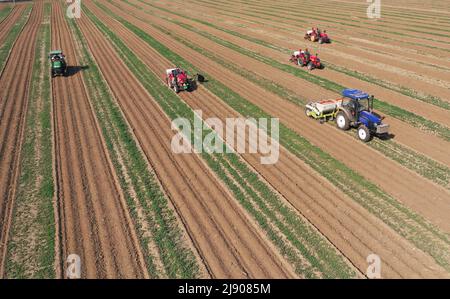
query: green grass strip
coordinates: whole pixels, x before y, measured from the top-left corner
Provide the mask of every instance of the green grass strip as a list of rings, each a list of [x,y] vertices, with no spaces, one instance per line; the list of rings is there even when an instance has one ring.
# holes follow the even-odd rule
[[[372,84],[375,84],[382,87],[421,101],[431,104],[443,109],[450,110],[450,103],[441,99],[438,97],[421,93],[412,89],[385,81],[357,71],[348,69],[344,67],[335,65],[323,60],[323,62],[327,68]],[[197,19],[189,18],[191,20],[213,28],[243,39],[268,48],[281,52],[288,55],[292,55],[292,49],[290,49],[275,45],[266,41],[223,28],[211,23]],[[191,31],[192,27],[180,22],[161,16],[157,16],[159,17],[183,27]]]
[[[450,168],[447,167],[421,154],[415,152],[393,141],[383,141],[375,139],[367,145],[379,151],[384,155],[428,179],[429,179],[450,190]],[[177,41],[194,50],[206,57],[252,82],[284,99],[286,99],[302,108],[309,100],[300,97],[293,92],[276,83],[253,72],[247,70],[231,62],[225,60],[214,53],[198,46],[192,43],[188,40],[162,27],[153,24],[152,26],[171,37]],[[351,131],[346,134],[353,134]]]
[[[13,7],[11,6],[7,6],[3,7],[0,11],[0,22],[4,20],[10,13],[11,12]]]
[[[312,144],[303,137],[281,124],[280,125],[280,143],[353,199],[419,248],[432,256],[438,264],[450,271],[450,240],[448,236],[421,216],[407,208],[369,181],[328,154]],[[271,117],[258,107],[249,102],[210,76],[200,70],[156,40],[152,36],[116,15],[100,3],[96,2],[99,7],[116,19],[155,49],[163,56],[177,65],[193,73],[199,72],[206,75],[209,81],[204,86],[206,87],[236,111],[247,117],[260,118],[269,118]]]
[[[109,152],[120,181],[121,186],[125,193],[128,207],[134,220],[145,257],[147,268],[153,278],[165,277],[164,273],[159,273],[156,268],[154,258],[148,249],[150,241],[138,219],[136,204],[131,195],[132,188],[145,214],[145,218],[150,225],[151,235],[157,247],[165,272],[169,278],[197,278],[199,274],[199,267],[193,253],[181,238],[181,229],[178,225],[174,213],[168,205],[168,200],[159,185],[155,174],[149,171],[146,160],[135,141],[129,128],[102,75],[90,52],[86,41],[76,22],[72,19],[69,24],[81,47],[81,63],[90,67],[83,71],[83,76]],[[121,157],[125,170],[120,163],[117,148],[124,153]],[[126,179],[126,174],[130,178],[130,183]]]
[[[391,34],[403,37],[417,38],[417,35],[408,34],[401,32],[392,31],[392,28],[389,26],[384,26],[378,23],[378,27],[391,28],[391,30],[385,30],[378,28],[365,27],[357,24],[360,24],[360,21],[353,20],[348,18],[339,18],[333,17],[333,25],[337,24],[349,27],[359,28],[372,31],[384,33]],[[282,17],[276,13],[270,11],[264,10],[259,9],[259,5],[254,8],[246,11],[259,14],[254,16],[265,15],[271,17],[280,18],[284,20],[288,20],[293,21],[297,23],[301,21],[309,25],[310,20],[304,19],[304,15],[290,12],[289,17],[285,13]],[[421,36],[422,39],[439,43],[450,44],[450,42],[430,38]],[[326,22],[330,22],[330,20],[326,18],[317,17],[317,13],[316,16],[310,15],[308,16],[312,19]],[[429,34],[430,32],[411,29],[405,31]],[[450,37],[447,35],[434,32],[433,35],[437,36],[446,37]],[[208,3],[212,3],[207,1],[201,1],[197,0],[197,2]],[[279,22],[281,20],[268,19],[272,21]],[[208,7],[217,8],[215,2],[214,5]],[[234,12],[231,10],[225,10],[229,12]],[[355,24],[345,23],[347,22],[351,22]],[[225,8],[221,7],[222,11]],[[320,17],[323,14],[319,14]],[[341,21],[335,21],[337,20],[343,20]]]
[[[13,47],[16,40],[21,32],[27,21],[30,15],[32,8],[30,4],[27,4],[26,8],[19,19],[17,23],[12,26],[3,43],[0,47],[0,73],[4,68],[7,61],[9,55]]]
[[[306,224],[292,211],[285,206],[281,204],[275,193],[259,179],[257,175],[244,164],[236,154],[211,154],[203,153],[202,156],[214,172],[220,177],[233,193],[237,199],[266,232],[269,237],[280,250],[284,256],[295,265],[298,273],[307,277],[316,277],[318,271],[325,277],[354,277],[355,273],[345,262],[341,256],[336,253],[335,249],[310,227]],[[172,119],[183,117],[191,121],[196,117],[191,109],[183,102],[152,72],[139,59],[120,39],[89,11],[85,9],[86,13],[93,21],[110,39],[123,59],[148,91],[161,106],[168,116]],[[309,266],[302,265],[292,250],[293,245],[308,262]],[[268,221],[274,224],[290,242],[291,245],[286,244],[280,236],[272,228]],[[277,210],[283,215],[283,221],[276,221],[275,210],[269,206],[276,206],[281,209]],[[230,179],[225,173],[224,169],[232,175],[234,180]],[[205,130],[203,136],[211,132],[209,130]],[[174,55],[169,50],[166,55]],[[299,243],[299,238],[305,241]],[[97,2],[100,7],[104,7]]]
[[[297,67],[279,62],[275,60],[241,47],[235,44],[220,38],[212,34],[200,30],[190,25],[178,21],[172,20],[172,22],[186,29],[199,34],[204,37],[210,39],[210,40],[244,55],[288,73],[331,91],[339,93],[346,87],[324,78],[322,78],[309,72]],[[374,101],[374,108],[385,114],[398,119],[423,130],[434,134],[447,141],[450,141],[450,129],[438,123],[434,122],[414,113],[375,98]],[[235,33],[236,36],[242,37],[243,34]],[[257,39],[248,37],[251,42]],[[259,40],[258,44],[266,43]],[[230,30],[220,29],[223,31],[227,32]],[[215,25],[209,24],[213,27],[217,29]],[[200,21],[203,24],[208,22]]]
[[[430,30],[435,36],[450,37],[450,36],[440,33],[435,32],[437,31],[450,32],[450,30],[446,30],[440,27],[421,26],[416,22],[414,27],[406,24],[400,24],[390,21],[386,21],[386,15],[383,11],[383,19],[375,24],[365,17],[363,19],[355,20],[348,17],[349,11],[346,10],[346,14],[340,14],[336,12],[333,13],[333,21],[338,20],[350,22],[365,25],[377,26],[373,29],[385,28],[392,29],[392,24],[407,26],[402,28],[395,28],[405,31],[430,34]],[[280,19],[279,13],[283,14],[283,18],[285,16],[287,7],[280,5],[275,6],[269,5],[263,5],[259,4],[254,6],[254,11],[260,13],[269,11],[276,14]],[[312,18],[316,18],[319,20],[330,22],[330,19],[324,19],[318,17],[324,17],[332,7],[327,7],[316,5],[308,10],[308,17]],[[306,15],[295,13],[295,10],[289,10],[288,12],[289,16],[298,17],[303,17]],[[417,38],[417,35],[405,35],[410,37]],[[421,31],[413,28],[424,29],[428,31]],[[365,12],[365,8],[364,10],[360,10],[360,12]],[[235,4],[228,3],[233,6]]]
[[[7,278],[55,278],[54,263],[54,255],[55,225],[53,199],[54,193],[52,153],[52,128],[50,82],[47,61],[47,54],[50,50],[50,26],[49,22],[51,7],[47,2],[44,6],[44,21],[40,26],[36,42],[35,58],[33,67],[30,94],[21,164],[18,195],[15,201],[11,229],[11,238],[8,244],[8,249],[5,270]]]
[[[247,21],[252,22],[258,23],[257,21],[242,17],[245,16],[255,18],[268,21],[275,22],[278,24],[285,24],[291,26],[295,25],[278,20],[274,20],[270,18],[264,17],[262,15],[258,15],[247,13],[240,11],[238,17]],[[408,41],[401,40],[403,44],[423,47],[436,50],[450,52],[450,49],[441,48],[433,46],[424,43],[406,42]],[[398,38],[392,38],[385,35],[382,36],[365,32],[363,36],[368,37],[379,38],[385,41],[391,41],[395,42],[399,40]],[[236,17],[236,12],[232,10],[227,10],[221,9],[221,14],[226,15],[232,17]],[[298,33],[298,31],[288,30],[288,29],[271,24],[270,26],[279,30],[286,31],[295,32],[293,33]],[[151,5],[150,3],[144,2],[142,0],[138,0],[145,4],[156,8],[161,9],[160,7]],[[341,42],[337,40],[333,40],[333,42],[341,44]],[[184,18],[191,19],[191,18],[187,16],[183,16]],[[267,23],[260,23],[262,25],[267,25]],[[426,52],[418,51],[424,54]],[[224,13],[226,12],[230,12],[230,14]],[[175,11],[171,13],[176,14]],[[209,6],[213,8],[215,7]]]

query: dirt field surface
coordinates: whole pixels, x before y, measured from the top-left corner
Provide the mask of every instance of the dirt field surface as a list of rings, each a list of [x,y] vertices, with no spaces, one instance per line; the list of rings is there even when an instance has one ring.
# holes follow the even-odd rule
[[[138,0],[82,0],[80,19],[67,16],[67,2],[42,0],[14,5],[0,4],[0,244],[0,276],[11,278],[373,278],[372,256],[380,259],[382,271],[374,276],[385,278],[450,278],[450,14],[444,1],[382,1],[380,18],[367,17],[367,4],[360,1],[316,1],[307,15],[294,7],[309,7],[313,1],[228,1],[196,0],[192,1]],[[374,96],[374,110],[390,125],[388,138],[375,137],[366,143],[359,140],[355,130],[341,131],[332,120],[324,123],[305,115],[305,105],[311,101],[339,98],[343,88],[361,89]],[[272,164],[261,163],[268,155],[252,142],[249,130],[237,131],[227,120],[263,120],[278,119],[278,159]],[[201,124],[185,133],[184,146],[198,147],[194,132],[218,138],[234,151],[177,153],[173,146],[179,119],[184,125]],[[294,51],[307,48],[321,58],[324,68],[310,71],[288,61]],[[177,66],[186,70],[193,88],[175,93],[167,84],[166,70]],[[51,64],[46,55],[48,50],[62,50],[67,67],[63,76],[50,76]],[[314,26],[327,30],[332,43],[323,45],[303,39],[304,33]],[[205,82],[194,81],[197,73],[207,78]],[[223,129],[234,131],[234,136],[223,135]],[[27,243],[38,251],[26,250]]]

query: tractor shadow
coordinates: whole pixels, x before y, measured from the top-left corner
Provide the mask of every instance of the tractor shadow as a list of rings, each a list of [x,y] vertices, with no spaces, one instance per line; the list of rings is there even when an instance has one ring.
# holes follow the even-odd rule
[[[190,83],[190,87],[189,92],[193,92],[193,91],[197,90],[198,86],[198,84],[202,84],[208,82],[208,81],[205,77],[200,74],[196,74],[193,78]]]
[[[81,71],[88,69],[89,69],[89,66],[68,66],[67,68],[66,75],[67,77],[72,76],[76,74]]]
[[[395,138],[395,134],[390,133],[388,134],[377,137],[379,139],[383,141],[387,141]]]

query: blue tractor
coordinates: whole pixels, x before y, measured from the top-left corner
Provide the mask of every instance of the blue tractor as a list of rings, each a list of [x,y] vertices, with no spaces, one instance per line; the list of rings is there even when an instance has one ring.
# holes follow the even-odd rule
[[[389,133],[389,125],[381,123],[384,118],[380,116],[373,111],[373,103],[374,97],[360,90],[354,89],[344,89],[342,92],[342,102],[338,106],[335,116],[337,127],[342,130],[348,130],[352,127],[357,128],[357,134],[360,140],[367,142],[371,140],[373,136],[381,137]]]

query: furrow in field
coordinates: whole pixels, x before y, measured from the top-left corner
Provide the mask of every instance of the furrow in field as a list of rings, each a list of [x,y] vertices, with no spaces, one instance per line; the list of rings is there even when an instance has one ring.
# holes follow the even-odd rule
[[[52,49],[63,49],[69,67],[67,77],[52,78],[56,158],[55,164],[57,181],[56,188],[59,211],[60,258],[60,275],[65,277],[69,255],[76,254],[81,258],[81,274],[83,278],[144,278],[148,276],[134,228],[131,222],[122,192],[118,186],[117,179],[106,151],[103,139],[90,106],[81,75],[82,68],[78,66],[72,38],[59,2],[52,2]]]
[[[323,70],[314,72],[315,75],[338,83],[356,88],[364,89],[374,94],[383,99],[389,99],[388,102],[404,109],[425,117],[446,126],[450,126],[450,119],[449,115],[450,104],[445,101],[446,94],[443,94],[443,99],[421,92],[418,96],[415,90],[391,82],[381,81],[378,77],[366,76],[366,65],[363,66],[364,73],[357,73],[349,69],[331,65],[327,61],[335,61],[330,59],[325,62],[326,68]],[[262,35],[260,39],[255,39],[255,36],[247,35],[248,40],[238,39],[213,28],[189,20],[185,18],[180,19],[176,15],[174,19],[178,19],[184,23],[210,32],[216,36],[222,37],[226,39],[234,38],[234,42],[240,45],[244,45],[248,49],[261,53],[282,63],[286,62],[293,49],[292,38],[285,42],[273,39],[272,37],[274,32]],[[227,32],[239,35],[244,39],[246,35],[241,35],[242,29],[238,28],[233,31],[228,30]],[[302,42],[294,46],[298,48],[301,43],[302,48],[315,46],[312,44],[305,44]],[[253,39],[262,45],[251,45],[249,42]],[[160,11],[157,16],[167,15],[164,11]],[[216,27],[217,21],[215,21],[213,26],[209,21],[209,25],[221,29],[220,27]],[[321,48],[327,53],[330,49]],[[386,85],[392,90],[385,90]],[[220,26],[227,27],[226,23]],[[175,16],[168,15],[172,18]],[[217,16],[214,20],[218,20]],[[333,46],[327,45],[323,47]]]
[[[44,16],[36,40],[36,51],[32,74],[28,108],[26,119],[26,127],[21,156],[20,177],[18,184],[17,196],[14,204],[5,270],[5,278],[55,278],[55,248],[54,195],[52,153],[51,100],[47,55],[50,50],[50,16],[51,4],[47,2],[44,6]]]
[[[284,52],[279,54],[277,58],[284,62],[293,49],[309,47],[314,52],[319,52],[321,57],[326,59],[326,62],[331,62],[340,66],[344,66],[350,70],[347,75],[352,75],[351,70],[364,70],[364,72],[376,78],[381,78],[405,87],[412,88],[441,98],[445,101],[449,101],[447,88],[450,80],[450,76],[448,72],[441,69],[433,69],[426,65],[427,60],[423,58],[418,58],[411,63],[404,61],[402,57],[391,57],[391,54],[380,54],[365,50],[356,49],[357,44],[353,46],[334,43],[335,44],[321,46],[316,43],[305,42],[302,36],[298,33],[280,35],[276,29],[264,29],[259,26],[254,26],[253,30],[250,28],[241,24],[238,19],[230,24],[228,17],[225,21],[217,16],[202,16],[202,20],[207,21],[228,30],[254,38],[270,42]],[[189,15],[194,14],[198,16],[199,14],[192,11]],[[320,74],[327,74],[327,69]],[[330,74],[329,78],[333,78],[333,74]],[[408,109],[407,105],[403,106]]]
[[[346,33],[357,34],[361,34],[365,31],[380,33],[387,37],[397,39],[402,42],[405,40],[420,42],[420,40],[425,40],[429,43],[446,51],[448,51],[449,38],[448,34],[433,32],[433,33],[414,29],[404,30],[388,26],[384,26],[380,23],[371,21],[366,18],[358,20],[353,20],[350,18],[332,18],[324,12],[320,12],[316,14],[303,14],[300,12],[291,10],[285,11],[274,11],[273,4],[269,4],[267,8],[263,2],[256,5],[246,3],[241,5],[240,11],[263,17],[273,18],[283,20],[290,21],[294,24],[305,23],[311,27],[317,25],[321,27],[325,27],[329,26],[333,28],[338,28]],[[226,9],[228,8],[235,9],[235,3],[229,2],[221,5],[221,9]],[[217,3],[210,1],[197,1],[204,5],[217,7]],[[366,19],[369,22],[365,23]],[[403,37],[400,40],[399,36]]]
[[[89,65],[89,71],[83,72],[83,77],[106,142],[113,164],[118,174],[119,180],[126,196],[128,205],[140,239],[148,270],[151,278],[204,278],[209,276],[203,263],[184,228],[183,224],[176,213],[153,170],[149,165],[132,131],[101,73],[90,51],[86,41],[75,20],[68,20],[77,44],[77,52],[82,65]]]
[[[438,43],[427,40],[427,43],[423,43],[423,40],[417,40],[413,38],[405,36],[400,33],[391,34],[390,30],[369,30],[364,26],[360,26],[352,24],[342,27],[340,22],[336,21],[326,22],[306,20],[301,16],[301,27],[300,37],[304,34],[304,29],[314,26],[318,26],[322,28],[332,28],[333,36],[337,38],[333,40],[340,40],[344,41],[354,36],[361,37],[367,37],[380,43],[399,46],[404,47],[413,48],[422,52],[427,52],[436,56],[441,59],[448,60],[448,53],[449,49],[441,48],[442,43]],[[275,23],[277,26],[281,24],[290,26],[298,30],[299,24],[299,16],[294,18],[272,14],[264,12],[257,13],[250,13],[241,9],[239,9],[239,15],[245,18],[253,18],[253,20],[262,20]],[[229,10],[222,6],[218,8],[216,4],[207,4],[202,0],[201,3],[196,5],[201,12],[204,8],[217,10],[222,15],[228,12],[234,14],[236,13],[236,9],[232,7]]]
[[[356,205],[342,193],[333,193],[334,188],[329,185],[325,185],[318,176],[310,177],[306,174],[314,172],[284,149],[280,155],[280,162],[269,167],[262,167],[255,156],[249,155],[243,155],[247,162],[254,167],[270,182],[300,211],[308,211],[308,217],[313,219],[314,224],[327,232],[326,236],[340,245],[338,247],[354,261],[356,261],[361,270],[366,251],[375,248],[375,244],[366,239],[367,235],[375,239],[377,235],[389,236],[390,242],[396,238],[394,233],[382,232],[384,233],[369,232],[352,234],[352,226],[366,219],[370,221],[378,221],[367,214],[368,213]],[[116,31],[128,45],[137,45],[132,49],[157,73],[164,72],[165,66],[170,63],[156,53],[137,38],[110,20],[101,12],[92,6],[88,5],[109,27],[114,27]],[[224,117],[239,116],[223,103],[201,88],[193,94],[180,95],[194,109],[204,109],[208,116]],[[409,275],[415,275],[413,269],[405,270],[409,266],[391,261],[388,272],[392,276],[398,275],[398,271],[411,271]],[[339,213],[336,208],[345,205],[345,211],[352,210],[346,216],[336,217],[340,219],[347,218],[339,224],[333,223],[331,215]],[[317,188],[325,189],[321,192],[324,202],[312,195]],[[398,238],[398,247],[393,251],[401,252],[407,248]],[[351,239],[355,249],[348,244],[342,243],[342,239]],[[368,227],[380,226],[373,223],[359,226]],[[325,203],[332,200],[333,204]],[[296,185],[299,189],[291,187]]]
[[[34,5],[31,15],[12,49],[10,57],[0,78],[0,103],[1,107],[0,126],[0,202],[0,225],[1,229],[0,238],[0,274],[3,278],[6,261],[5,262],[12,212],[16,195],[20,164],[20,160],[29,94],[29,86],[34,60],[36,35],[41,23],[42,15],[42,4],[39,0]]]
[[[14,8],[12,10],[6,18],[1,21],[0,26],[0,45],[2,45],[6,37],[10,30],[13,25],[17,23],[18,20],[24,11],[25,10],[25,6],[23,5],[19,5],[21,6],[17,6]]]
[[[395,162],[384,157],[381,153],[377,152],[347,135],[332,127],[321,125],[306,118],[297,106],[282,99],[237,75],[190,49],[176,42],[166,35],[145,23],[130,16],[112,5],[107,6],[116,13],[128,19],[156,39],[162,42],[169,48],[197,66],[210,75],[219,80],[246,99],[262,108],[266,112],[275,117],[279,117],[281,121],[290,128],[350,167],[378,185],[386,192],[413,209],[419,212],[432,222],[448,231],[450,227],[446,223],[446,213],[441,210],[446,209],[449,191],[436,185],[399,165]],[[275,81],[277,75],[275,70],[267,69],[259,70],[256,63],[253,70],[259,73],[271,73]],[[238,55],[229,60],[237,61],[242,65],[246,65],[252,61]],[[183,32],[188,40],[195,41],[197,36]],[[177,32],[177,27],[165,24],[170,31]],[[202,40],[204,46],[209,48],[208,41]],[[430,198],[435,199],[435,205],[429,203]],[[154,17],[151,22],[159,22]],[[352,155],[345,154],[352,151]],[[302,92],[309,90],[305,88]],[[311,92],[316,92],[310,88]]]
[[[86,17],[78,22],[85,35],[92,52],[135,133],[142,147],[164,188],[169,195],[194,241],[212,276],[217,277],[285,277],[293,275],[285,269],[275,253],[267,246],[266,241],[256,229],[249,222],[245,214],[226,190],[217,180],[204,163],[195,155],[176,155],[171,151],[170,142],[172,134],[170,122],[153,99],[139,83],[123,63],[99,31]],[[125,84],[123,77],[128,79]]]

